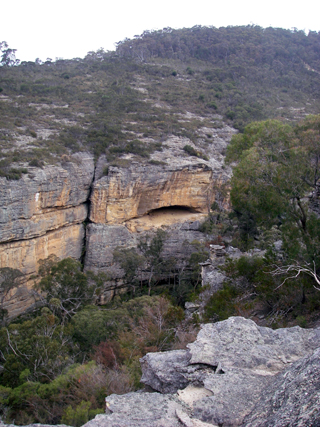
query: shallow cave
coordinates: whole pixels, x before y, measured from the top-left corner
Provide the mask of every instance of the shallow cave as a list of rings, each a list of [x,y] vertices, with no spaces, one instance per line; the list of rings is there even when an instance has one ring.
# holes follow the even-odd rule
[[[182,214],[186,214],[190,213],[193,214],[197,213],[201,213],[201,211],[194,208],[192,208],[188,206],[174,205],[176,206],[172,206],[164,207],[152,210],[146,213],[146,215],[155,215],[160,214],[158,215],[165,214],[178,214],[176,215]]]
[[[132,219],[126,222],[127,227],[132,231],[137,231],[138,228],[140,232],[141,231],[145,231],[149,229],[162,227],[163,226],[170,226],[174,224],[181,223],[188,221],[193,222],[199,219],[199,216],[205,215],[199,210],[195,209],[188,206],[176,206],[163,207],[158,209],[151,210],[142,216]]]

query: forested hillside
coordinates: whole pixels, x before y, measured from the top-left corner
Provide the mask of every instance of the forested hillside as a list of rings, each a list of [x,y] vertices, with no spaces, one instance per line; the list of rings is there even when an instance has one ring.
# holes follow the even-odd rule
[[[209,118],[219,114],[233,126],[241,130],[251,121],[272,118],[292,121],[320,111],[319,53],[320,47],[320,35],[311,31],[307,36],[302,32],[252,26],[244,27],[211,28],[201,27],[178,30],[167,29],[145,33],[133,40],[125,40],[119,43],[115,52],[91,52],[83,59],[78,58],[70,60],[23,62],[18,66],[9,66],[4,62],[0,70],[1,110],[1,174],[6,175],[9,162],[28,161],[35,165],[73,151],[90,150],[97,156],[103,152],[114,158],[125,152],[138,151],[145,155],[158,148],[162,138],[167,134],[195,136],[196,122],[181,126],[178,115],[186,111]],[[127,133],[157,140],[155,144],[139,144],[139,148],[132,148],[127,143]]]
[[[80,262],[70,258],[60,260],[53,256],[41,261],[32,291],[36,301],[32,310],[10,321],[4,302],[20,284],[21,271],[0,264],[0,418],[21,425],[36,422],[79,426],[103,410],[105,395],[123,393],[140,388],[139,358],[148,352],[182,348],[195,337],[200,322],[214,322],[232,315],[240,315],[274,328],[290,325],[313,326],[320,318],[319,244],[320,84],[320,33],[248,26],[220,28],[198,27],[176,30],[167,28],[120,41],[115,51],[89,52],[85,58],[64,59],[18,63],[19,53],[1,42],[0,91],[0,178],[4,189],[28,176],[31,180],[50,165],[61,167],[62,181],[68,181],[72,162],[77,165],[77,183],[83,178],[83,210],[92,208],[94,195],[101,206],[99,189],[118,185],[124,205],[117,211],[128,221],[138,218],[127,214],[132,207],[119,183],[132,182],[131,194],[142,179],[136,176],[140,171],[151,190],[141,204],[146,204],[154,193],[163,204],[140,212],[151,221],[152,213],[174,215],[201,214],[185,232],[198,239],[184,240],[183,228],[159,228],[151,235],[148,228],[126,247],[122,223],[96,224],[88,214],[76,224],[83,230],[96,225],[96,251],[103,255],[110,242],[102,238],[114,232],[116,244],[111,257],[123,274],[114,278],[112,268],[94,272],[84,269],[84,260],[88,253],[89,232],[79,250]],[[210,284],[201,283],[201,266],[208,258],[210,245],[232,252],[236,246],[247,256],[226,259],[218,268],[224,279],[219,289],[211,292]],[[204,197],[202,185],[196,195],[173,189],[168,172],[187,187],[208,181],[213,188]],[[52,215],[70,208],[72,221],[77,214],[62,199],[69,190],[59,193],[56,211],[37,208],[40,213]],[[96,166],[95,177],[86,183],[80,172],[84,165],[93,165],[92,154]],[[112,302],[103,300],[103,286],[112,280],[123,287],[114,285]],[[17,237],[8,236],[7,245],[22,235],[28,243],[33,238],[18,223]],[[161,176],[168,190],[162,200],[156,186]],[[127,224],[126,233],[130,236],[143,226],[138,222]],[[201,310],[186,316],[185,303],[191,301]],[[10,222],[7,207],[0,211],[1,227]],[[200,194],[196,210],[190,202]],[[166,244],[172,250],[166,257],[164,248]],[[84,158],[71,156],[79,152],[84,153]],[[38,203],[39,193],[30,193]],[[182,161],[184,182],[179,174]],[[169,241],[170,232],[178,236]],[[171,197],[177,202],[164,203]],[[177,167],[170,169],[170,160]],[[214,203],[209,202],[214,192]]]
[[[183,63],[194,61],[194,71],[191,66],[186,70],[189,75],[194,75],[196,71],[201,74],[194,77],[199,82],[201,75],[204,100],[205,104],[215,103],[225,117],[233,120],[236,127],[243,128],[244,123],[269,117],[294,117],[299,114],[293,110],[301,108],[311,112],[308,106],[318,102],[319,94],[319,77],[320,67],[319,56],[320,42],[318,33],[311,32],[307,35],[302,31],[293,31],[271,28],[264,29],[256,26],[217,28],[199,27],[190,29],[174,30],[169,28],[154,32],[146,32],[133,40],[125,40],[118,43],[117,52],[120,57],[131,58],[144,62],[162,60],[179,60]]]

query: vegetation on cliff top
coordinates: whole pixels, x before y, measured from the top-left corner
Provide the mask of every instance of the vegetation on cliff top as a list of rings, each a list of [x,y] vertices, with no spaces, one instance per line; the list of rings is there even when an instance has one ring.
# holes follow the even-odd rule
[[[319,34],[311,31],[307,36],[304,32],[269,28],[265,29],[255,26],[219,28],[199,27],[178,30],[168,29],[144,33],[136,39],[119,42],[115,52],[91,52],[83,59],[63,60],[40,62],[23,62],[17,66],[0,66],[0,150],[0,173],[10,179],[21,177],[20,162],[25,166],[40,166],[45,162],[53,162],[73,151],[89,150],[97,156],[105,152],[110,160],[125,153],[132,153],[144,157],[154,150],[161,149],[161,142],[169,135],[185,136],[197,144],[196,130],[199,125],[198,118],[182,119],[181,115],[187,111],[203,118],[202,126],[219,126],[218,114],[235,127],[241,130],[251,121],[272,118],[294,121],[308,114],[320,113],[319,52]],[[134,140],[140,140],[138,151],[132,150],[129,145],[135,146]],[[16,172],[10,170],[10,163],[15,163]]]

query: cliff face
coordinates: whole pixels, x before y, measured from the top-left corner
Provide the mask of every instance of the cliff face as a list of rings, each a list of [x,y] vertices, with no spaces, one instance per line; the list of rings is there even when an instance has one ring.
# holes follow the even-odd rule
[[[186,154],[184,147],[192,142],[186,138],[171,136],[163,143],[162,150],[151,154],[150,160],[138,163],[132,155],[124,155],[123,160],[127,162],[126,167],[109,166],[106,159],[99,159],[96,171],[96,178],[92,188],[90,214],[90,223],[87,229],[87,242],[85,262],[85,269],[96,271],[111,271],[114,277],[122,277],[113,262],[113,252],[116,247],[125,248],[136,248],[140,240],[147,235],[152,236],[159,227],[167,232],[163,256],[168,258],[173,257],[178,260],[183,254],[183,242],[204,241],[204,235],[198,229],[221,188],[230,178],[231,170],[224,167],[224,152],[235,130],[227,126],[218,129],[202,127],[198,130],[198,137],[205,139],[205,135],[210,133],[211,137],[210,144],[200,145],[208,160]],[[108,166],[108,176],[102,176],[102,170]],[[228,198],[219,201],[227,208]]]
[[[104,156],[99,159],[95,169],[92,155],[84,153],[73,155],[69,161],[56,165],[46,166],[42,169],[29,167],[28,172],[18,181],[10,181],[0,178],[0,267],[18,268],[25,276],[25,280],[8,302],[6,307],[12,316],[20,313],[34,302],[30,289],[33,283],[30,277],[38,273],[39,261],[53,254],[62,259],[66,257],[80,258],[86,240],[84,270],[111,272],[114,280],[120,286],[123,273],[113,261],[114,248],[136,248],[141,238],[155,233],[159,227],[167,231],[163,257],[185,257],[183,242],[204,241],[204,235],[198,230],[200,225],[221,186],[229,181],[231,170],[224,167],[224,151],[234,131],[227,126],[218,129],[201,127],[198,132],[199,139],[210,131],[211,143],[204,146],[207,159],[187,155],[184,150],[185,144],[193,144],[189,139],[170,135],[163,145],[162,150],[153,152],[148,160],[125,154],[120,160],[121,166],[111,165]],[[105,297],[109,299],[112,295],[106,288]],[[85,230],[83,221],[89,222]],[[228,205],[227,198],[221,202]],[[107,167],[108,175],[103,175]]]
[[[95,223],[101,223],[118,224],[130,219],[140,217],[156,209],[175,206],[185,206],[197,212],[207,212],[212,196],[212,179],[213,173],[210,167],[204,164],[189,165],[185,167],[175,168],[165,168],[160,166],[134,164],[128,169],[109,167],[108,176],[102,178],[94,184],[91,198],[92,208],[90,214],[90,220]]]
[[[62,259],[69,256],[79,259],[83,247],[85,232],[82,222],[88,217],[88,206],[87,202],[94,171],[93,157],[83,153],[72,157],[71,161],[59,166],[47,166],[42,169],[35,168],[18,181],[8,181],[3,177],[0,182],[0,267],[8,267],[19,269],[25,276],[25,281],[16,292],[16,297],[12,298],[7,307],[11,316],[16,315],[28,308],[35,300],[28,291],[33,283],[29,278],[38,272],[39,260],[44,259],[53,254]]]
[[[16,289],[5,307],[8,311],[10,316],[14,317],[24,311],[35,302],[32,291],[32,287],[34,282],[30,277],[37,273],[39,265],[39,260],[42,260],[53,254],[57,256],[61,259],[69,257],[79,259],[83,247],[85,232],[83,225],[75,223],[76,224],[66,225],[56,230],[48,232],[42,236],[29,239],[4,243],[0,245],[0,265],[18,269],[25,275],[21,285]]]
[[[67,224],[79,222],[86,218],[87,212],[81,205],[87,202],[89,191],[92,181],[94,169],[93,158],[88,154],[83,153],[72,156],[71,161],[59,166],[50,165],[43,168],[30,168],[29,173],[17,181],[8,181],[4,178],[0,178],[0,242],[15,240],[27,239],[43,235],[49,230],[57,229]]]
[[[179,252],[183,241],[203,240],[204,236],[198,230],[200,224],[199,219],[204,218],[213,199],[212,184],[213,171],[209,166],[201,163],[176,168],[151,165],[140,166],[134,163],[129,168],[123,169],[110,167],[108,176],[101,178],[94,183],[91,197],[90,223],[87,229],[87,243],[85,263],[85,269],[96,271],[100,270],[107,271],[113,266],[113,252],[117,247],[126,248],[136,248],[141,238],[147,235],[151,235],[159,228],[166,229],[168,236],[165,243],[164,255],[179,257]]]

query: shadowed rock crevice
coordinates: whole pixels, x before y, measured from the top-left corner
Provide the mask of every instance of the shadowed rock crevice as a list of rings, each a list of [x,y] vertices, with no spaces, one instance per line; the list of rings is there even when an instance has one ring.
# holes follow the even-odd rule
[[[200,213],[202,212],[198,209],[190,207],[187,205],[175,205],[173,206],[167,206],[149,211],[147,214],[148,215],[159,213],[177,214],[180,212],[183,214],[184,213]]]

